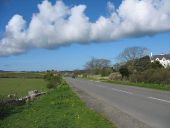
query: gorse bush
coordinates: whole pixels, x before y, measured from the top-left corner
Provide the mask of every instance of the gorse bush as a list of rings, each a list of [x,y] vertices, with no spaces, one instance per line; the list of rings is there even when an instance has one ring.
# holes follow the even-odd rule
[[[50,71],[48,72],[44,75],[44,78],[47,82],[47,88],[52,89],[50,88],[55,88],[61,84],[63,80],[62,81],[62,77],[60,73]]]

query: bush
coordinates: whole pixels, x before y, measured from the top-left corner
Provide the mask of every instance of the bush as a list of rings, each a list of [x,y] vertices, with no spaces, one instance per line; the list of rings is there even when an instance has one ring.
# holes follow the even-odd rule
[[[12,114],[13,111],[16,106],[19,106],[25,104],[25,100],[21,101],[22,100],[18,100],[11,98],[5,98],[1,96],[0,97],[0,120],[3,119],[9,115]]]
[[[5,103],[5,99],[1,97],[0,100],[0,119],[2,119],[8,115],[9,115],[11,111],[13,108],[10,104]]]
[[[145,72],[138,73],[131,75],[130,80],[133,82],[143,82],[148,83],[163,84],[170,84],[170,69],[151,69],[144,71]]]
[[[72,78],[77,78],[78,76],[78,74],[77,73],[73,73],[72,76]]]
[[[48,89],[55,88],[56,87],[56,83],[50,81],[47,83],[47,87]]]
[[[100,75],[101,74],[102,77],[107,76],[113,72],[113,69],[109,67],[101,69],[100,73],[101,71]]]
[[[121,80],[121,78],[122,78],[120,73],[111,73],[109,76],[109,80]]]
[[[125,66],[121,66],[123,67],[120,67],[119,71],[122,76],[122,78],[126,77],[129,78],[130,73],[127,67]]]
[[[61,74],[54,72],[47,72],[47,73],[44,77],[44,78],[48,83],[47,84],[47,88],[52,89],[50,88],[55,88],[61,84],[62,82],[62,78]]]
[[[88,77],[87,73],[84,73],[83,76],[83,78],[87,78]]]

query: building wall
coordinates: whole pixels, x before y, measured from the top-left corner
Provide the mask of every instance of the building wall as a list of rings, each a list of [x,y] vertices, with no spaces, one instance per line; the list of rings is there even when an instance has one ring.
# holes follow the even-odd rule
[[[163,58],[161,60],[158,58],[154,59],[156,60],[151,60],[151,62],[157,61],[161,62],[159,63],[163,65],[161,66],[164,66],[164,68],[170,67],[170,60],[165,60],[167,59]]]

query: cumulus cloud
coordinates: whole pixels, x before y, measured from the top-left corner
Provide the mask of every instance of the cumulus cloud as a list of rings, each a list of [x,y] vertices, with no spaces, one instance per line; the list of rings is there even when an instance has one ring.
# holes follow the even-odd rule
[[[111,13],[114,11],[115,11],[115,7],[113,3],[109,1],[107,3],[107,8],[110,14]]]
[[[151,35],[162,32],[166,31],[170,31],[170,0],[123,0],[119,7],[115,8],[114,4],[110,2],[107,3],[107,6],[110,16],[101,16],[94,22],[90,22],[89,17],[85,15],[86,5],[78,5],[71,7],[67,6],[61,1],[57,1],[53,6],[50,1],[45,0],[40,4],[38,6],[39,12],[33,14],[30,22],[25,21],[22,16],[17,14],[12,17],[6,26],[6,31],[5,29],[4,36],[0,40],[0,56],[6,56],[24,53],[32,48],[42,48],[53,49],[61,46],[66,45],[73,43],[87,43],[92,42],[111,41],[118,40],[122,38],[142,36]]]

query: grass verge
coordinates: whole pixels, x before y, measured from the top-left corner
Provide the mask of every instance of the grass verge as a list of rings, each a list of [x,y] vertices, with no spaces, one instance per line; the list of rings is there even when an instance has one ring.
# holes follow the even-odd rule
[[[170,91],[170,85],[155,84],[147,83],[135,83],[127,81],[119,81],[105,80],[101,80],[104,82],[116,84],[120,84],[132,86],[141,87],[153,89],[162,90],[166,91]]]
[[[70,88],[67,84],[63,84],[63,85],[52,91],[44,96],[40,97],[35,101],[33,102],[17,108],[13,110],[13,114],[7,117],[3,120],[0,120],[0,127],[3,128],[21,128],[25,127],[30,128],[113,128],[112,124],[101,116],[101,115],[97,113],[92,110],[88,109],[85,105],[76,95]]]
[[[155,89],[159,90],[170,91],[170,85],[164,84],[158,84],[144,83],[136,83],[128,81],[121,80],[123,81],[112,80],[100,79],[100,80],[100,81],[108,83],[116,84],[120,84],[124,85],[133,86],[146,88]],[[91,78],[86,78],[84,79],[91,80],[99,80],[99,79]]]

